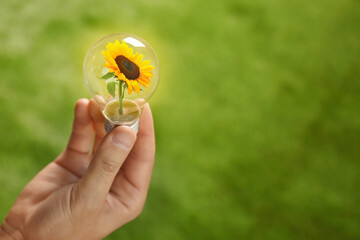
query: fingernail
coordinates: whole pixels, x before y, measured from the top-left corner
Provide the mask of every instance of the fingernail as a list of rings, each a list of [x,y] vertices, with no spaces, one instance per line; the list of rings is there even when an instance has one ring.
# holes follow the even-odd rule
[[[134,137],[132,134],[127,131],[122,131],[115,133],[112,139],[113,144],[118,147],[121,148],[125,149],[129,149],[133,143]]]

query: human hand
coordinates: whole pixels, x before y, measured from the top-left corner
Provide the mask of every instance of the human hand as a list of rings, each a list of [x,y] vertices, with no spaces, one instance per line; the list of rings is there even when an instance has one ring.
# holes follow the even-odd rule
[[[152,115],[149,106],[145,106],[140,122],[138,135],[129,127],[117,127],[107,135],[104,130],[104,120],[97,104],[94,100],[80,99],[75,106],[75,114],[72,133],[67,148],[53,161],[34,177],[22,191],[3,223],[0,230],[0,239],[33,240],[60,240],[101,239],[139,215],[143,208],[145,202],[154,164],[155,144]]]

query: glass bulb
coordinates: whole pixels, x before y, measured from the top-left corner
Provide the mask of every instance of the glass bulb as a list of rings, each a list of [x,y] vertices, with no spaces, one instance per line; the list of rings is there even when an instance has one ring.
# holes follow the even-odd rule
[[[83,67],[84,80],[88,91],[97,102],[106,120],[105,127],[107,131],[118,125],[126,125],[131,127],[137,132],[139,118],[144,106],[154,93],[157,87],[159,79],[159,68],[158,59],[155,52],[147,42],[137,36],[125,33],[116,33],[104,37],[92,45],[85,56]]]

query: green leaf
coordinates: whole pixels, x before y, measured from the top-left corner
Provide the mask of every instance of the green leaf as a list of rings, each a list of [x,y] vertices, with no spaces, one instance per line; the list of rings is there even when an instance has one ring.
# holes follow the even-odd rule
[[[107,89],[110,94],[115,98],[116,83],[117,82],[109,82],[107,85]]]
[[[106,80],[110,78],[115,77],[115,74],[112,72],[108,72],[108,73],[102,76],[101,79],[102,79]]]

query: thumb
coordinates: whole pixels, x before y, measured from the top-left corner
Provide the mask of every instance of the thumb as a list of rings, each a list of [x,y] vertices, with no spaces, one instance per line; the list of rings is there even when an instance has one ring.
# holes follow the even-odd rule
[[[103,140],[97,149],[95,154],[88,168],[83,177],[79,182],[79,186],[84,197],[91,199],[101,200],[99,201],[105,200],[110,189],[114,179],[133,146],[136,139],[136,133],[131,128],[124,126],[120,126],[111,131]]]

